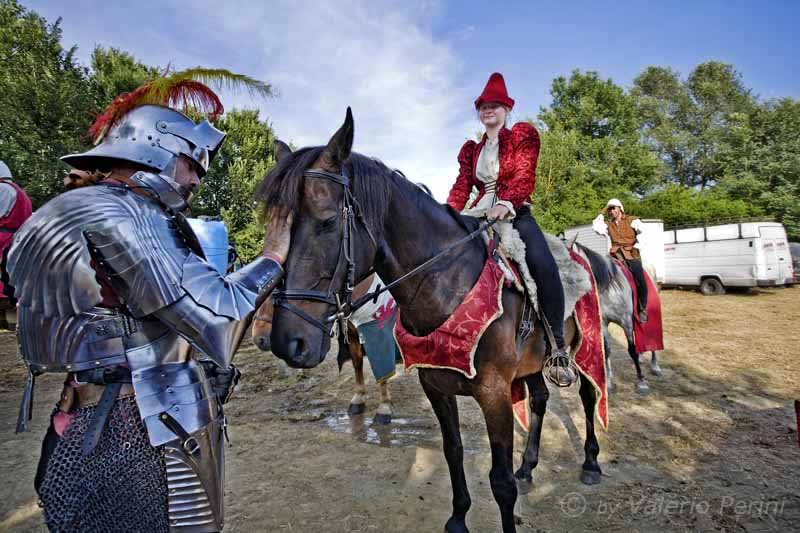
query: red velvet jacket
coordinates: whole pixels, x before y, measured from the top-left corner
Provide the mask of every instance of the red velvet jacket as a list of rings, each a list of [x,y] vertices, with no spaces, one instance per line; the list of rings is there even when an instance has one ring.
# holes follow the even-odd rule
[[[4,179],[0,181],[13,187],[17,193],[16,202],[8,214],[4,217],[0,219],[0,257],[4,256],[7,249],[11,244],[16,230],[32,215],[32,205],[28,196],[22,188],[12,181]],[[3,281],[0,281],[0,299],[5,298]]]
[[[504,128],[499,131],[499,168],[496,189],[498,199],[511,202],[516,211],[530,197],[535,187],[536,169],[540,146],[539,136],[535,126],[525,122],[519,122],[510,129]],[[484,184],[475,177],[478,158],[486,139],[485,133],[480,143],[470,140],[463,145],[458,156],[460,171],[455,183],[450,192],[447,203],[458,211],[463,210],[473,187],[478,189],[479,195],[470,207],[474,206],[484,194]]]

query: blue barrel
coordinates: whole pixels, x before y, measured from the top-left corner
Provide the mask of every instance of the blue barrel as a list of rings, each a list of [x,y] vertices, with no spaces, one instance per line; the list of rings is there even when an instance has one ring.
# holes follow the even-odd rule
[[[207,261],[223,276],[227,273],[228,259],[229,240],[227,228],[222,220],[205,220],[197,218],[190,218],[187,220],[195,233],[206,256]]]

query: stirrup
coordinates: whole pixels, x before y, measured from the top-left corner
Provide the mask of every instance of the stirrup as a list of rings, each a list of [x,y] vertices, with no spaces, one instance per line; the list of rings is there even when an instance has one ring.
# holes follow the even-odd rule
[[[576,364],[573,359],[564,349],[552,351],[543,363],[543,373],[546,379],[555,385],[562,388],[569,387],[577,380],[578,374],[578,369]]]

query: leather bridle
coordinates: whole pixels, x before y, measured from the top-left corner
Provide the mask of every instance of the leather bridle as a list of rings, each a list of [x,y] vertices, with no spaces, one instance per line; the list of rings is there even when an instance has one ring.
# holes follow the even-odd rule
[[[339,324],[341,334],[347,333],[347,321],[354,312],[371,301],[377,302],[378,296],[411,277],[423,271],[452,250],[475,238],[494,224],[497,220],[482,222],[478,228],[402,276],[384,287],[378,286],[375,290],[364,295],[353,302],[352,297],[354,288],[357,283],[355,279],[354,239],[357,221],[361,223],[376,249],[378,245],[376,240],[364,218],[362,209],[350,188],[351,180],[343,166],[341,172],[337,174],[320,169],[309,169],[304,172],[304,177],[327,179],[342,186],[344,194],[340,205],[342,224],[339,257],[327,291],[278,288],[274,294],[274,305],[293,313],[333,338],[335,323]],[[337,311],[323,320],[317,319],[288,302],[292,300],[319,301],[335,307]],[[333,284],[342,268],[346,269],[344,287],[343,291],[333,292]],[[364,274],[364,279],[373,272],[371,268]]]
[[[309,169],[304,172],[304,177],[327,179],[341,185],[344,193],[340,207],[342,224],[339,257],[327,291],[305,289],[276,289],[274,297],[275,306],[288,310],[332,337],[334,333],[333,323],[340,320],[340,331],[346,332],[346,321],[355,309],[352,300],[353,291],[356,284],[355,275],[354,238],[357,220],[362,224],[373,243],[377,248],[377,242],[364,219],[362,210],[350,188],[350,179],[343,166],[341,173],[337,174],[320,169]],[[291,304],[290,300],[319,301],[336,307],[337,312],[321,321]],[[342,269],[346,269],[344,287],[343,291],[334,292],[333,285]]]

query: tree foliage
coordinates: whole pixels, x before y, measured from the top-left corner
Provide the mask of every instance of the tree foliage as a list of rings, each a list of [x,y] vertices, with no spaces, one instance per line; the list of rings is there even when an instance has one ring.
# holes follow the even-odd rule
[[[92,143],[87,133],[92,120],[119,94],[132,91],[166,70],[141,63],[131,53],[113,48],[96,48],[91,57],[91,68],[82,67],[75,58],[75,49],[62,47],[59,21],[52,23],[23,7],[15,0],[0,0],[0,115],[0,158],[10,166],[17,182],[24,187],[37,207],[61,191],[63,176],[68,167],[59,161],[60,156],[88,149]],[[272,152],[274,136],[270,125],[259,119],[258,112],[233,110],[220,118],[216,123],[228,136],[202,185],[193,207],[197,215],[223,216],[241,256],[250,260],[260,252],[264,225],[257,219],[252,200],[254,186],[274,163]],[[258,95],[270,95],[270,85],[240,76],[219,77],[220,71],[199,68],[189,71],[193,76],[238,87],[242,86]]]
[[[551,91],[554,100],[549,108],[542,108],[540,115],[542,144],[537,172],[537,185],[533,202],[535,215],[544,229],[557,233],[570,226],[585,223],[595,216],[607,198],[645,194],[657,184],[661,164],[650,149],[642,142],[637,121],[637,111],[634,99],[610,79],[604,80],[595,72],[582,73],[575,70],[568,79],[561,77],[554,79]]]
[[[227,132],[227,137],[202,183],[199,195],[193,201],[193,211],[198,215],[222,215],[225,221],[238,252],[246,262],[254,258],[261,252],[264,235],[264,224],[258,217],[253,199],[255,187],[275,163],[273,146],[275,139],[271,126],[260,119],[258,110],[234,110],[225,114],[215,125],[220,129]]]
[[[0,120],[0,158],[8,164],[18,181],[27,191],[36,207],[58,192],[65,167],[58,158],[63,155],[85,149],[88,145],[86,130],[97,109],[94,95],[90,88],[89,71],[77,63],[74,48],[64,49],[60,43],[61,36],[60,21],[51,24],[35,13],[27,10],[14,0],[0,0]]]
[[[574,71],[569,78],[559,77],[552,82],[552,105],[541,109],[542,143],[534,202],[536,216],[543,227],[556,233],[569,226],[587,223],[611,196],[621,198],[631,213],[664,220],[668,224],[688,224],[722,218],[771,215],[784,224],[791,239],[800,238],[800,102],[788,98],[760,103],[732,65],[711,61],[698,65],[685,79],[669,67],[649,66],[636,78],[629,92],[594,72]]]

